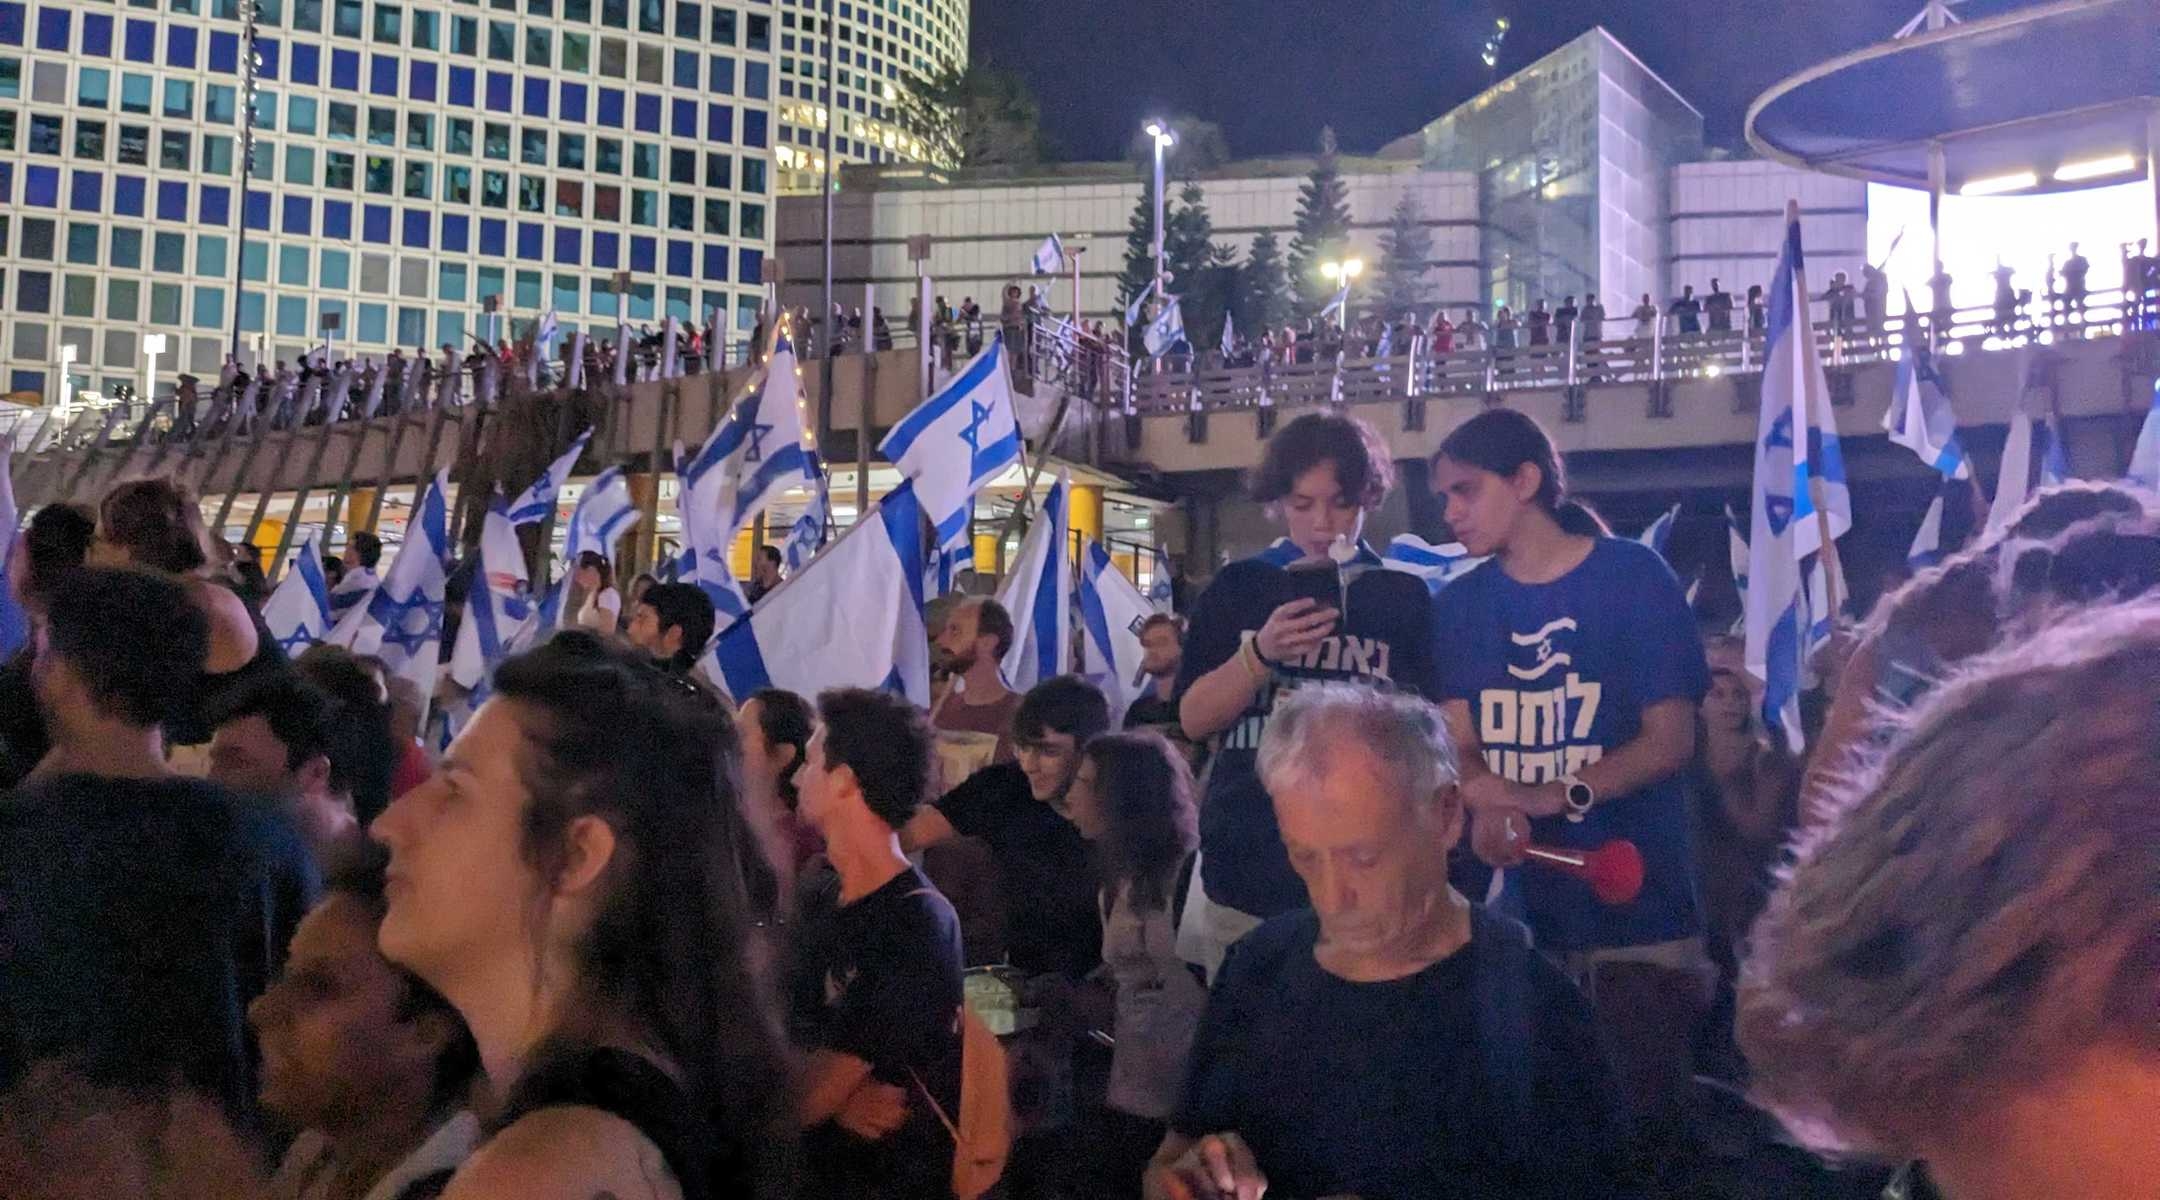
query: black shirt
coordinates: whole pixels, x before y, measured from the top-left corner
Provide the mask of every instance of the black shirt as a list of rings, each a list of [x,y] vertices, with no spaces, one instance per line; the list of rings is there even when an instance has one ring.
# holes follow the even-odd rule
[[[1567,1200],[1626,1197],[1626,1118],[1584,999],[1558,970],[1532,950],[1523,927],[1473,905],[1471,941],[1462,949],[1406,979],[1355,983],[1325,971],[1313,957],[1320,924],[1310,909],[1273,919],[1233,947],[1216,982],[1192,1050],[1185,1101],[1172,1125],[1190,1137],[1235,1130],[1249,1144],[1274,1196],[1313,1197],[1349,1194],[1368,1200]]]
[[[74,775],[37,780],[0,800],[0,1091],[41,1058],[71,1058],[96,1081],[160,1086],[175,1076],[220,1101],[244,1125],[252,1120],[255,1097],[245,1010],[281,967],[294,929],[320,890],[316,869],[296,831],[272,807],[245,803],[211,782],[184,778],[141,780]]]
[[[907,1090],[910,1112],[903,1126],[881,1141],[865,1142],[828,1121],[805,1134],[803,1161],[810,1178],[803,1194],[834,1197],[949,1198],[955,1144],[923,1094],[926,1087],[949,1119],[958,1119],[961,1054],[958,1020],[963,997],[960,930],[953,909],[920,872],[910,867],[880,888],[847,905],[806,914],[799,926],[795,1023],[797,1040],[808,1049],[827,1049],[870,1062],[874,1080]]]
[[[1239,720],[1219,736],[1200,813],[1203,862],[1200,873],[1207,895],[1216,902],[1262,918],[1306,906],[1307,895],[1283,848],[1271,801],[1256,774],[1257,749],[1277,699],[1305,681],[1352,681],[1394,686],[1430,697],[1435,694],[1433,600],[1423,581],[1408,573],[1362,565],[1370,551],[1367,547],[1349,570],[1343,626],[1303,660],[1278,665]],[[1274,609],[1292,598],[1292,581],[1277,561],[1297,554],[1281,544],[1259,556],[1230,564],[1218,573],[1196,604],[1178,684],[1179,699],[1193,681],[1222,665],[1238,652],[1243,632],[1260,630]]]
[[[938,809],[961,835],[987,842],[1002,877],[1006,916],[1005,942],[1011,964],[1029,974],[1061,974],[1078,980],[1100,963],[1101,935],[1097,878],[1089,848],[1075,827],[1047,803],[1036,800],[1019,765],[1005,762],[978,770],[936,803]]]

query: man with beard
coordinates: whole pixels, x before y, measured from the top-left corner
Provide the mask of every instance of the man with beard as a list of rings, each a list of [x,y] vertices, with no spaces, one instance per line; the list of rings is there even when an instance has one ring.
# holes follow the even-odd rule
[[[953,677],[953,687],[932,710],[932,726],[942,734],[953,733],[987,735],[995,739],[995,750],[986,761],[1004,763],[1014,760],[1012,725],[1022,697],[1007,687],[1001,673],[1001,661],[1012,645],[1014,628],[1011,616],[995,599],[974,596],[954,606],[935,642],[939,665]]]

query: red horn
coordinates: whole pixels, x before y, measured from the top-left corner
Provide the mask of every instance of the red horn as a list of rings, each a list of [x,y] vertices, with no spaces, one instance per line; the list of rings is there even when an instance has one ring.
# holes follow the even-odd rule
[[[1532,845],[1525,849],[1526,861],[1584,880],[1601,903],[1612,906],[1624,905],[1634,900],[1640,892],[1644,877],[1644,864],[1640,853],[1632,842],[1617,839],[1586,851],[1556,849]]]

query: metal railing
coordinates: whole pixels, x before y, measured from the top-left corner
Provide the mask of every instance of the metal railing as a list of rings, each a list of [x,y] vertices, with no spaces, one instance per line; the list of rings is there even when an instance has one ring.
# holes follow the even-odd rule
[[[1249,365],[1223,366],[1187,359],[1163,359],[1144,365],[1134,379],[1127,412],[1160,414],[1454,395],[1490,395],[1517,389],[1552,389],[1759,374],[1764,367],[1764,332],[1757,330],[1719,330],[1694,333],[1668,333],[1666,315],[1645,335],[1584,341],[1577,323],[1564,343],[1515,347],[1439,347],[1420,334],[1403,350],[1382,358],[1348,353],[1283,362],[1263,356]],[[2091,293],[2076,309],[2027,303],[2003,312],[1991,304],[1954,309],[1946,313],[1817,321],[1813,327],[1826,364],[1834,367],[1894,361],[1904,346],[1928,338],[1946,355],[2160,329],[2160,295],[2115,290]],[[1606,328],[1633,322],[1607,318]]]

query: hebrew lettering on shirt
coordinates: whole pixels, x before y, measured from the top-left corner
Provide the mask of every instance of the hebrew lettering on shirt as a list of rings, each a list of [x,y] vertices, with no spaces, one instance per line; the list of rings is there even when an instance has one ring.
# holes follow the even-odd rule
[[[1602,757],[1604,747],[1589,742],[1602,698],[1603,684],[1574,672],[1573,644],[1579,628],[1573,618],[1559,618],[1531,632],[1510,634],[1507,673],[1525,686],[1517,688],[1486,688],[1479,692],[1476,716],[1479,736],[1490,769],[1510,781],[1529,784],[1548,782],[1575,772]]]

